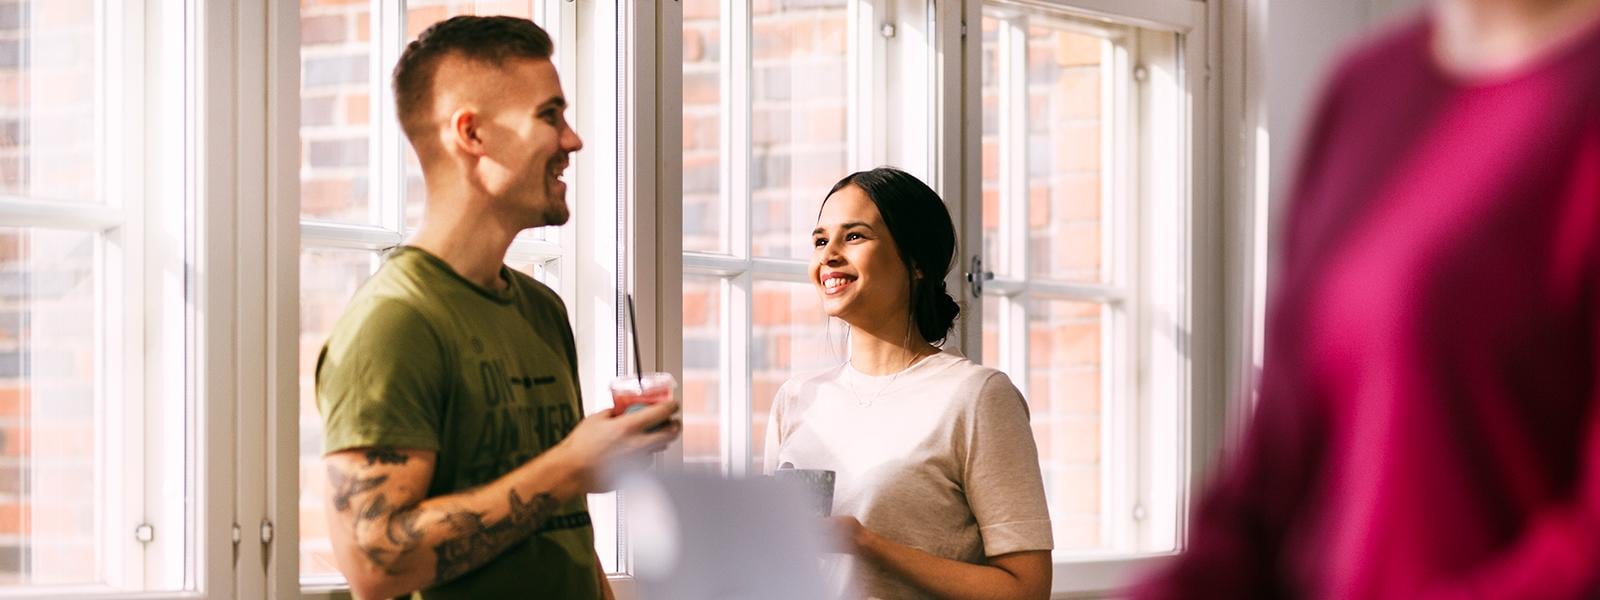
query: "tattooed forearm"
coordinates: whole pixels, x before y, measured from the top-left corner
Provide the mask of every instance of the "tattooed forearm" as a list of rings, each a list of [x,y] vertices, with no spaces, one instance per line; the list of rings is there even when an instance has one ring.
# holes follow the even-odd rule
[[[388,481],[387,475],[364,478],[358,474],[346,472],[333,465],[329,465],[327,471],[329,482],[333,491],[332,502],[336,511],[345,512],[351,508],[351,501],[354,496],[370,491]]]
[[[409,460],[409,456],[399,452],[393,448],[385,447],[370,448],[365,454],[368,466],[380,464],[387,465],[405,465]]]
[[[540,493],[525,502],[514,489],[509,492],[509,514],[504,518],[491,523],[484,523],[482,513],[462,511],[446,516],[446,522],[451,528],[453,535],[435,547],[437,558],[435,584],[452,580],[483,565],[512,545],[528,537],[556,510],[558,503],[549,493]]]

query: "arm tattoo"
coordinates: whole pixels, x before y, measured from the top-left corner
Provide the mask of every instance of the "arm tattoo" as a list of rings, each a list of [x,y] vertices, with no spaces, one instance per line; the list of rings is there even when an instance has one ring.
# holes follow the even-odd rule
[[[389,480],[388,474],[368,477],[330,465],[327,470],[333,493],[332,500],[335,510],[341,513],[356,510],[351,526],[360,550],[372,564],[390,575],[400,575],[399,562],[424,545],[424,531],[419,522],[422,516],[418,504],[403,505],[392,503],[384,492],[374,490]],[[448,528],[449,536],[434,547],[437,559],[434,585],[445,583],[480,567],[513,545],[533,534],[558,508],[558,503],[549,493],[540,493],[525,501],[513,488],[508,495],[508,515],[496,521],[486,523],[483,512],[449,508],[442,516],[442,524]],[[362,543],[359,531],[366,524],[382,528],[382,541]],[[384,458],[373,458],[376,450],[368,453],[369,463],[384,462]],[[401,463],[407,458],[403,455],[398,455]]]
[[[527,538],[557,509],[558,504],[549,493],[540,493],[525,502],[514,489],[509,492],[509,514],[503,519],[490,523],[484,523],[481,512],[459,511],[446,516],[446,522],[455,534],[434,548],[437,556],[435,585],[452,580],[483,565],[512,545]]]
[[[393,448],[387,447],[370,448],[365,454],[368,466],[372,466],[377,464],[390,465],[405,465],[409,460],[409,456],[399,452]]]
[[[363,478],[358,475],[344,471],[330,464],[327,469],[328,476],[333,492],[332,500],[336,512],[345,512],[351,508],[351,501],[354,496],[374,489],[387,481],[388,475]]]

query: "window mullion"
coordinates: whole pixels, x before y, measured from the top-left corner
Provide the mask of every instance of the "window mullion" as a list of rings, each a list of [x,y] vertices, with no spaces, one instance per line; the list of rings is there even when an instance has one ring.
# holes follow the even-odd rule
[[[719,73],[721,116],[722,153],[719,168],[722,182],[719,198],[728,225],[730,250],[734,256],[746,258],[750,257],[752,220],[749,207],[751,150],[750,139],[752,57],[750,46],[751,23],[749,2],[732,1],[724,4],[720,16],[722,37],[726,42],[723,66]]]
[[[396,63],[405,43],[407,0],[370,0],[369,17],[372,21],[371,47],[369,53],[369,89],[369,114],[376,116],[368,124],[369,141],[368,188],[376,191],[376,202],[369,203],[369,209],[377,213],[372,215],[382,228],[404,234],[405,178],[403,156],[405,144],[398,127],[392,88],[382,83],[388,81],[390,68]]]
[[[749,355],[752,345],[751,302],[754,278],[748,273],[734,277],[724,280],[722,304],[726,308],[723,323],[725,343],[722,348],[722,379],[726,401],[721,406],[721,444],[724,475],[732,477],[742,476],[747,473],[751,455],[751,369]]]

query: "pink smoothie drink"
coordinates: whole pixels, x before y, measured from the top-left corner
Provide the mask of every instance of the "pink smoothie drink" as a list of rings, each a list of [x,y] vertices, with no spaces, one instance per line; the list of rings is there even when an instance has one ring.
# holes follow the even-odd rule
[[[614,404],[611,411],[613,417],[642,409],[646,406],[671,400],[676,383],[671,373],[645,373],[641,378],[630,375],[620,376],[611,382],[610,389]]]

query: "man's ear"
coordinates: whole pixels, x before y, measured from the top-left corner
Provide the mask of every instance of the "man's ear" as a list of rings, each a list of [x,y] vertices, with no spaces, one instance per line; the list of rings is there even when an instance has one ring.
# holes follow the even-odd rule
[[[484,145],[479,133],[478,113],[473,108],[461,108],[452,113],[449,120],[450,134],[447,141],[461,152],[475,156],[482,156],[485,152]]]

